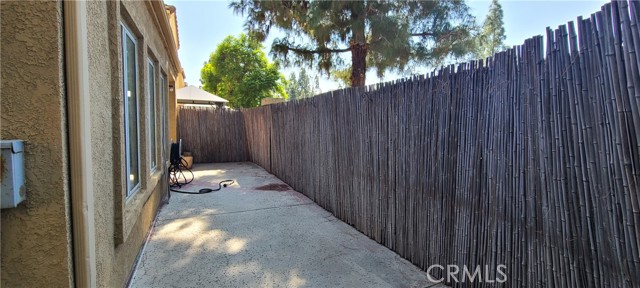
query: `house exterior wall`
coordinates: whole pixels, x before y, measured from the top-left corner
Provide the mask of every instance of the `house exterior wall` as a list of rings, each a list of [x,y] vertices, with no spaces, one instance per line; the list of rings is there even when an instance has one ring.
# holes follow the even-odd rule
[[[88,13],[89,48],[89,63],[92,107],[107,107],[111,109],[97,109],[92,112],[93,151],[94,151],[93,163],[103,163],[107,165],[94,165],[94,189],[102,193],[96,193],[95,203],[97,276],[98,285],[104,287],[117,287],[126,283],[137,256],[144,242],[159,206],[166,195],[166,174],[160,160],[155,172],[150,172],[149,161],[148,120],[149,120],[147,92],[147,58],[155,62],[157,72],[156,81],[159,85],[159,74],[164,72],[169,82],[173,82],[178,69],[172,67],[169,54],[165,47],[162,33],[148,3],[141,1],[87,2]],[[140,100],[139,122],[141,151],[140,158],[142,178],[140,190],[127,199],[126,194],[124,146],[124,114],[122,84],[122,53],[120,27],[121,23],[126,24],[136,36],[138,41],[138,88]],[[162,112],[158,109],[156,113],[159,119]],[[104,55],[110,55],[110,61],[106,60]],[[159,145],[157,153],[162,153],[162,149]],[[155,124],[161,127],[160,119]]]
[[[175,6],[171,5],[166,5],[165,8],[168,17],[169,23],[171,29],[175,44],[175,48],[178,49],[180,48],[179,36],[178,31],[178,26],[176,10]]]
[[[184,80],[185,76],[183,68],[181,69],[176,78],[172,86],[174,87],[173,91],[170,91],[169,96],[169,138],[175,142],[177,141],[177,111],[178,105],[175,91],[178,89],[186,86]],[[178,21],[177,19],[176,8],[171,5],[167,5],[166,11],[171,29],[176,45],[176,49],[179,49],[180,45],[179,44]]]
[[[176,66],[166,45],[167,37],[159,27],[166,14],[157,15],[151,3],[143,1],[87,1],[86,5],[89,97],[90,101],[92,168],[94,197],[96,284],[100,287],[121,287],[125,285],[159,207],[167,195],[167,179],[163,161],[159,158],[156,170],[151,173],[148,132],[147,59],[151,56],[156,66],[156,87],[160,85],[160,74],[164,73],[168,83],[174,83],[181,68]],[[2,81],[0,138],[5,139],[25,139],[26,184],[28,196],[26,203],[17,208],[2,210],[2,275],[0,287],[69,287],[73,286],[69,176],[64,71],[65,58],[77,55],[64,55],[64,14],[62,1],[39,2],[35,1],[1,1],[2,31]],[[120,23],[125,23],[137,37],[140,147],[141,189],[127,198],[125,168],[124,117],[121,32]],[[165,122],[165,131],[156,133],[158,155],[163,155],[162,143],[167,143],[160,135],[169,136],[169,125]],[[168,114],[171,104],[162,105],[158,102],[156,126],[162,128],[162,113]],[[162,97],[158,89],[157,99],[161,102]]]
[[[87,28],[88,42],[90,46],[88,50],[89,64],[89,86],[91,107],[105,107],[91,110],[92,152],[94,191],[94,200],[96,243],[96,283],[103,287],[108,283],[116,284],[113,268],[116,264],[114,253],[115,241],[114,243],[115,227],[113,220],[115,216],[115,174],[122,170],[114,161],[114,144],[122,138],[113,135],[114,125],[120,125],[118,113],[113,113],[118,101],[122,101],[122,97],[116,97],[117,90],[112,88],[113,82],[119,83],[118,78],[111,75],[118,75],[112,66],[116,66],[118,62],[113,57],[104,57],[110,54],[110,42],[108,30],[109,15],[115,16],[115,11],[109,11],[109,6],[105,2],[89,1],[87,5],[87,18],[89,22]]]
[[[178,105],[179,105],[176,93],[178,89],[185,87],[184,77],[184,71],[181,71],[176,78],[173,87],[172,91],[169,92],[169,109],[168,113],[169,117],[169,136],[172,141],[177,143],[177,129]]]
[[[1,287],[64,287],[73,284],[72,267],[68,172],[68,161],[65,101],[63,36],[62,25],[62,2],[0,1],[0,8],[2,47],[0,54],[1,79],[0,110],[0,139],[24,139],[24,156],[25,184],[28,199],[16,208],[1,210]]]
[[[178,88],[174,88],[173,91],[169,91],[169,101],[170,105],[169,116],[169,134],[170,138],[173,142],[177,142],[177,109],[178,105],[177,101],[176,90]]]

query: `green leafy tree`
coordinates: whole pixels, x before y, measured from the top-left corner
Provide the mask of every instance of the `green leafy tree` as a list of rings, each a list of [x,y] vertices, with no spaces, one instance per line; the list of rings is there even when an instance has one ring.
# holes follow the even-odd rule
[[[347,87],[349,87],[351,82],[350,80],[351,76],[351,71],[350,67],[345,69],[339,69],[333,70],[329,73],[331,74],[331,78],[337,82],[338,82],[338,87],[342,88]]]
[[[341,70],[350,69],[350,86],[365,86],[366,70],[374,68],[380,78],[389,70],[403,71],[406,67],[417,64],[435,66],[448,57],[462,57],[475,50],[475,42],[471,34],[475,26],[475,19],[470,15],[468,7],[460,0],[424,1],[329,1],[307,0],[278,1],[236,0],[230,4],[234,11],[247,16],[245,26],[251,36],[263,41],[274,26],[284,33],[284,37],[273,40],[271,53],[275,58],[287,65],[294,64],[304,64],[316,67],[319,71],[328,73],[332,70]]]
[[[260,100],[269,97],[287,97],[285,90],[286,80],[279,71],[277,65],[268,61],[260,42],[251,39],[242,33],[239,37],[227,36],[217,47],[201,70],[201,80],[204,90],[220,96],[228,100],[231,107],[255,107],[260,105]]]
[[[322,93],[322,91],[320,87],[319,79],[318,75],[315,75],[314,78],[314,84],[313,91],[313,95],[316,95]]]
[[[293,100],[311,97],[316,94],[316,88],[313,86],[311,77],[310,77],[305,69],[302,67],[297,76],[294,72],[292,72],[288,82],[287,90],[286,90],[289,97],[289,100]],[[315,83],[318,85],[319,89],[319,83]],[[316,80],[317,82],[317,75]]]
[[[286,88],[286,92],[289,100],[295,100],[299,98],[298,96],[299,92],[299,88],[297,84],[298,83],[297,78],[295,72],[292,72],[288,80],[288,84]]]
[[[302,68],[301,68],[299,73],[298,76],[298,85],[300,88],[300,97],[302,98],[306,98],[314,96],[313,92],[313,88],[311,85],[311,80],[308,74],[307,73],[306,69]]]
[[[493,0],[490,6],[488,14],[483,24],[482,29],[477,37],[477,42],[475,56],[483,59],[503,50],[506,49],[504,42],[506,38],[503,20],[503,11],[501,5],[497,0]]]

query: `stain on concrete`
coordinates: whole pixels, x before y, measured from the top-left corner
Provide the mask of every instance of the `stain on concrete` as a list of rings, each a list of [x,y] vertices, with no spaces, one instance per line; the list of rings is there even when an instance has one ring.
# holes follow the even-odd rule
[[[291,189],[292,190],[287,191],[286,193],[292,196],[292,199],[294,199],[299,203],[307,203],[311,200],[302,194]]]
[[[284,191],[293,190],[289,185],[278,183],[272,183],[270,184],[264,185],[254,188],[255,190],[268,191]]]

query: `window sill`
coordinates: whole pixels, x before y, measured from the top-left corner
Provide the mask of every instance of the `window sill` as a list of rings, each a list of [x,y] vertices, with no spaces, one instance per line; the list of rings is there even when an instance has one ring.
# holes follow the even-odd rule
[[[144,189],[140,188],[127,198],[124,204],[123,222],[124,226],[124,234],[121,240],[116,242],[124,243],[129,236],[139,218],[145,204],[153,192],[159,189],[159,185],[163,175],[161,169],[157,169],[150,174],[152,175],[148,179]]]

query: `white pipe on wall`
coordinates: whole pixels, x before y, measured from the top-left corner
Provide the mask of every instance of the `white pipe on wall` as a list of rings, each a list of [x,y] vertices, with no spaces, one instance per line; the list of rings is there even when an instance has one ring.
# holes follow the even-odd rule
[[[74,273],[75,287],[96,287],[96,263],[94,214],[94,198],[92,170],[91,127],[89,80],[87,28],[87,9],[85,1],[63,1],[64,22],[66,78],[67,114],[68,119],[70,184],[71,196],[71,209],[74,264]]]

